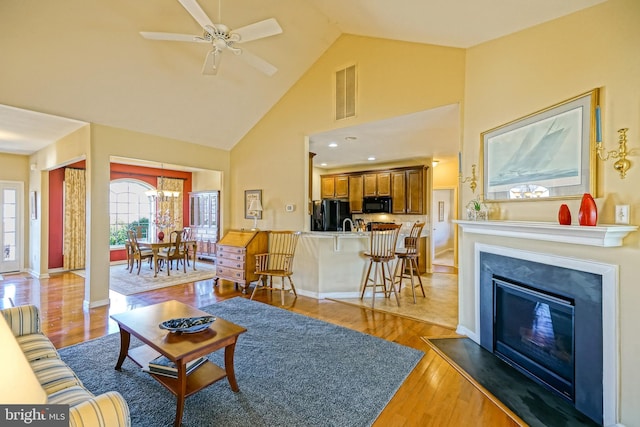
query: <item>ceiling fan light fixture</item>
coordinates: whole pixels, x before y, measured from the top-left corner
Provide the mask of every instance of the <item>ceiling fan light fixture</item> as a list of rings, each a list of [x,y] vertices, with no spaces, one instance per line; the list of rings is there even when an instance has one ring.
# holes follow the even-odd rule
[[[205,43],[211,43],[215,61],[210,58],[211,52],[207,54],[202,72],[208,75],[216,74],[219,63],[219,57],[222,50],[227,49],[239,56],[248,64],[269,76],[273,75],[278,69],[263,59],[245,50],[235,47],[234,43],[242,43],[273,36],[282,33],[282,29],[275,18],[270,18],[232,30],[224,24],[214,24],[201,7],[196,0],[179,0],[180,3],[202,28],[203,36],[196,35],[150,32],[139,32],[143,37],[153,40],[175,41]],[[215,67],[209,63],[215,62]]]

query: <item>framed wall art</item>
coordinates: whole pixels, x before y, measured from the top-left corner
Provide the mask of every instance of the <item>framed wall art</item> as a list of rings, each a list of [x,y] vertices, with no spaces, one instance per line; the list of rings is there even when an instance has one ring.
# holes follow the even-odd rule
[[[481,133],[481,170],[484,200],[489,202],[494,201],[528,200],[581,197],[585,193],[590,193],[595,197],[596,186],[595,153],[596,108],[599,101],[599,89],[591,91],[485,132]]]
[[[245,190],[245,198],[244,205],[245,215],[245,219],[262,219],[262,190]],[[260,203],[258,204],[254,203],[254,208],[259,205],[259,209],[253,211],[251,204],[254,200]]]

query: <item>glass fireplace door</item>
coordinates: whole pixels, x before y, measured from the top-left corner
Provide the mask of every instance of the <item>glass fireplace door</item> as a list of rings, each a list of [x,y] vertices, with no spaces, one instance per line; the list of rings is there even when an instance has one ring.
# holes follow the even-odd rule
[[[574,392],[574,306],[571,301],[533,290],[523,286],[494,278],[495,301],[494,340],[495,353],[527,375],[541,382],[569,400],[573,400]]]

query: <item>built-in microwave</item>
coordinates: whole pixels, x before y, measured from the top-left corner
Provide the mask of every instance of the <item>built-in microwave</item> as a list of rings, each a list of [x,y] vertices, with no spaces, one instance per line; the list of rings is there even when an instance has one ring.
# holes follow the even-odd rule
[[[375,197],[363,197],[363,213],[392,213],[392,201],[391,197],[387,196],[379,196]]]

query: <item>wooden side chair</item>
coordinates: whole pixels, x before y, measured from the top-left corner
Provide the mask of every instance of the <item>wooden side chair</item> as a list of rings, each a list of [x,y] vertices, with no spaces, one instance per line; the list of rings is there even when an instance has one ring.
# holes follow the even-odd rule
[[[190,241],[194,239],[194,235],[193,230],[191,227],[184,227],[182,231],[182,241],[185,242]],[[189,258],[191,257],[190,252],[191,249],[189,245],[183,244],[183,249],[185,253],[186,262],[189,267],[190,263]]]
[[[173,261],[177,261],[176,268],[179,268],[179,262],[182,260],[183,270],[186,275],[186,254],[182,242],[182,231],[171,231],[169,241],[171,245],[163,251],[159,251],[157,255],[157,262],[162,261],[166,263],[167,275],[170,276],[170,271],[173,267]]]
[[[394,272],[393,286],[398,282],[398,292],[400,292],[403,279],[410,278],[414,303],[418,302],[416,300],[415,286],[420,286],[423,296],[426,297],[425,292],[418,267],[418,259],[420,251],[420,235],[426,223],[420,222],[416,222],[412,227],[409,236],[405,237],[404,242],[404,249],[396,250],[395,254],[398,258]],[[417,276],[418,284],[414,285],[414,276]]]
[[[372,287],[372,300],[371,307],[374,307],[376,293],[382,292],[385,297],[390,296],[391,290],[394,294],[398,305],[400,304],[397,292],[393,283],[393,278],[389,264],[395,257],[396,244],[401,224],[374,224],[371,229],[370,244],[370,250],[363,254],[369,258],[369,263],[365,277],[362,284],[361,299],[362,300],[368,287]],[[370,278],[372,267],[374,271],[373,278]],[[378,291],[379,286],[383,291]],[[380,275],[381,281],[378,280]]]
[[[127,244],[129,269],[129,273],[132,273],[133,268],[136,261],[138,266],[137,271],[138,276],[141,270],[141,265],[143,260],[148,259],[150,267],[152,267],[153,251],[150,249],[141,249],[138,243],[136,231],[132,230],[128,230],[128,240]]]
[[[301,233],[292,231],[269,231],[268,253],[256,255],[256,267],[255,274],[259,276],[250,298],[253,299],[259,287],[268,290],[274,290],[273,277],[281,277],[281,304],[284,305],[285,280],[286,277],[290,284],[290,291],[297,297],[297,293],[293,281],[291,277],[293,273],[292,269],[296,246]]]

